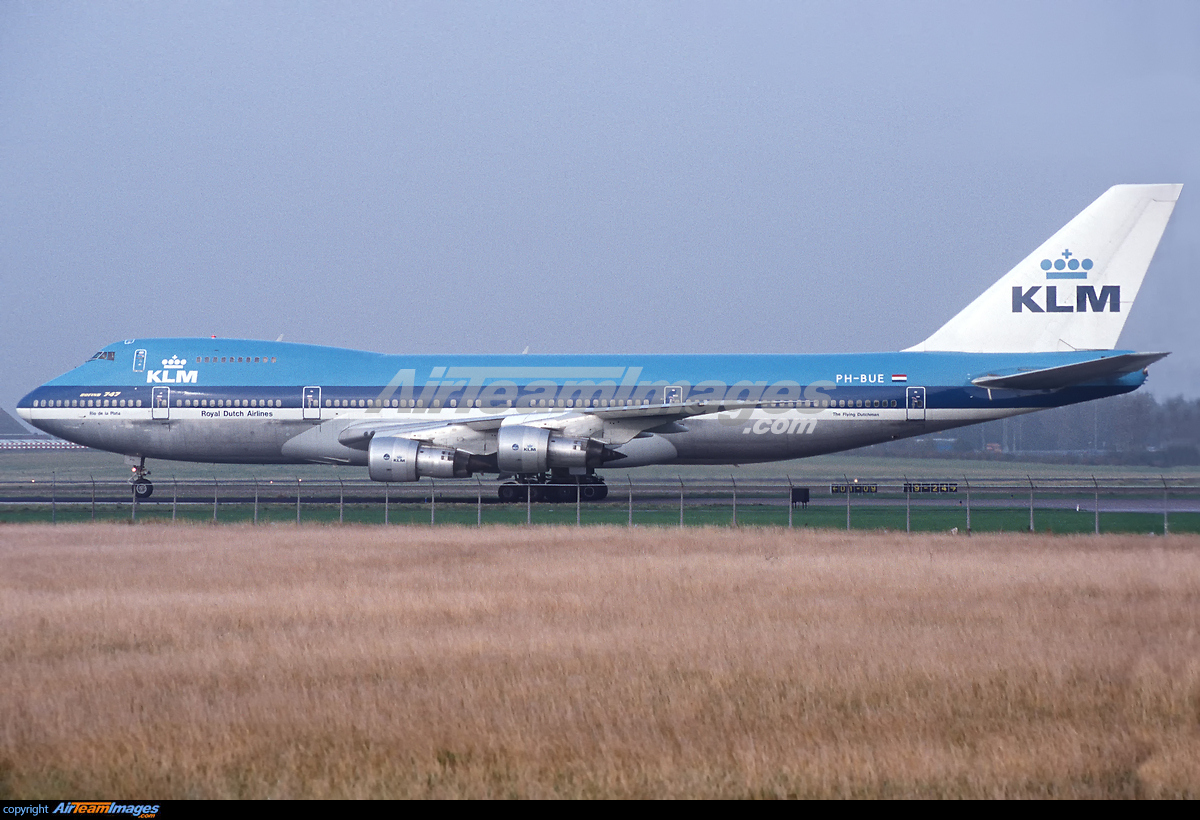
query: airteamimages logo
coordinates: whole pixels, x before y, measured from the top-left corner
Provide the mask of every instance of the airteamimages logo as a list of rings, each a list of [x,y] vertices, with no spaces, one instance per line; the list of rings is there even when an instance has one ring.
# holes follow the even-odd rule
[[[111,801],[77,801],[73,802],[60,802],[52,813],[79,814],[101,813],[106,814],[110,813],[134,815],[140,818],[155,818],[159,812],[159,804],[142,804]]]
[[[1040,264],[1042,270],[1046,272],[1046,278],[1054,280],[1069,279],[1086,279],[1089,271],[1093,268],[1093,262],[1090,258],[1080,259],[1074,257],[1069,249],[1064,249],[1061,258],[1053,260],[1043,259]]]
[[[1098,294],[1095,286],[1088,284],[1076,285],[1073,302],[1069,293],[1060,293],[1057,285],[1044,286],[1037,285],[1027,288],[1018,285],[1012,288],[1012,313],[1050,313],[1098,313],[1106,311],[1119,314],[1121,304],[1120,285],[1101,285]],[[1086,280],[1094,267],[1093,261],[1089,258],[1078,259],[1069,248],[1064,250],[1059,258],[1042,260],[1039,265],[1047,280]]]

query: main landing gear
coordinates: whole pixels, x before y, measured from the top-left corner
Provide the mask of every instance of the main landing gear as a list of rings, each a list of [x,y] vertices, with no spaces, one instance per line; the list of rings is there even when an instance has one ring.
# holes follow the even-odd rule
[[[132,469],[131,486],[133,495],[139,500],[147,500],[153,493],[153,484],[147,477],[150,473],[145,468],[145,457],[126,456],[126,464],[130,465]]]
[[[603,500],[607,497],[608,489],[602,478],[593,474],[582,476],[537,474],[528,476],[516,476],[513,480],[500,485],[498,489],[498,497],[501,502],[510,503],[522,502],[573,503],[577,498],[581,501],[594,502]]]

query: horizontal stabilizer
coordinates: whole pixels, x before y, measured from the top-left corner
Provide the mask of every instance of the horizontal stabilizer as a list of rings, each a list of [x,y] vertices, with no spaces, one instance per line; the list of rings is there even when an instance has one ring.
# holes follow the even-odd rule
[[[987,375],[971,380],[976,386],[992,389],[1046,390],[1059,389],[1083,383],[1116,378],[1140,370],[1165,357],[1169,353],[1130,353],[1120,355],[1103,357],[1089,361],[1054,367],[1019,372],[1011,374]]]

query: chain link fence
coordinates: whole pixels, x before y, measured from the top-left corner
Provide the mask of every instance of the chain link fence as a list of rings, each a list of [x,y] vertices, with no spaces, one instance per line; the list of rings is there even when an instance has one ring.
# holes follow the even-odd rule
[[[632,478],[609,481],[605,499],[591,502],[576,485],[517,485],[517,501],[505,503],[497,497],[501,482],[477,480],[427,480],[410,484],[385,484],[362,480],[158,479],[149,498],[138,498],[128,482],[105,480],[37,480],[0,482],[0,522],[171,521],[278,524],[283,523],[449,524],[607,524],[675,526],[797,526],[900,530],[1104,532],[1200,532],[1200,479],[1167,477],[961,478],[830,476],[814,477],[740,478],[732,475],[726,478]]]

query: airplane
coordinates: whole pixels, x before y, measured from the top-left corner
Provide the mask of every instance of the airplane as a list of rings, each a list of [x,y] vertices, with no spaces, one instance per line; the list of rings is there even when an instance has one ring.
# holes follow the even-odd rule
[[[562,355],[468,356],[394,355],[293,343],[211,338],[128,339],[108,345],[80,366],[32,391],[18,403],[18,414],[39,429],[67,440],[126,456],[134,494],[143,499],[152,495],[145,459],[257,464],[310,463],[364,466],[373,481],[402,482],[496,474],[502,501],[602,500],[608,491],[597,469],[771,462],[835,452],[1134,391],[1146,381],[1149,365],[1169,354],[1114,349],[1182,188],[1179,184],[1113,186],[928,338],[902,351],[843,355]]]

